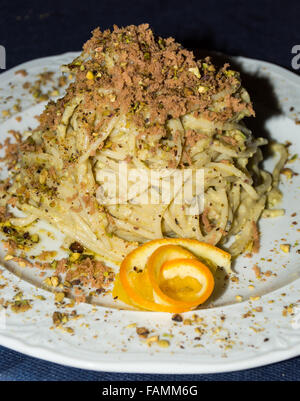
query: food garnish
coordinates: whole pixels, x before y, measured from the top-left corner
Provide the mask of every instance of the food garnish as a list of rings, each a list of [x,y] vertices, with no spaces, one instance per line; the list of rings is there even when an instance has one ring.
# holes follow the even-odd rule
[[[179,313],[191,310],[206,301],[213,292],[214,284],[213,273],[219,265],[227,271],[231,271],[230,265],[231,255],[216,247],[196,240],[180,239],[162,239],[150,241],[131,252],[122,262],[119,275],[116,280],[113,292],[114,297],[130,305],[147,310],[175,313]]]

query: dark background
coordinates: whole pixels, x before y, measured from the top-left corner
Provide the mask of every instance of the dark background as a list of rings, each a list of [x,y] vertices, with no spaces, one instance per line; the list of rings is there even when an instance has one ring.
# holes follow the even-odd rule
[[[52,1],[46,0],[38,1],[12,1],[0,0],[0,43],[7,48],[7,69],[35,58],[80,50],[82,45],[90,36],[91,30],[99,25],[101,29],[111,28],[113,24],[121,26],[148,22],[159,36],[173,36],[178,41],[189,47],[217,50],[230,55],[240,55],[261,59],[291,68],[291,48],[296,44],[300,44],[300,1],[256,0],[249,1],[225,0],[177,0],[150,1],[110,0]]]
[[[265,60],[291,69],[292,47],[300,42],[300,1],[274,1],[200,0],[131,1],[127,0],[69,1],[12,1],[0,0],[0,44],[6,47],[7,69],[32,59],[81,49],[82,44],[89,38],[91,30],[99,25],[101,29],[111,28],[114,23],[120,26],[148,22],[159,36],[172,36],[189,48],[214,50],[233,55],[238,55]],[[246,371],[212,375],[146,375],[99,373],[64,367],[24,356],[18,353],[0,347],[0,380],[161,380],[165,379],[172,380],[300,380],[300,357],[269,366]]]

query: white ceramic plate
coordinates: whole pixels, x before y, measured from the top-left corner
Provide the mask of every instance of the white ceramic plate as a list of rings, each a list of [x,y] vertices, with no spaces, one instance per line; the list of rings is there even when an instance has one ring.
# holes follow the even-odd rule
[[[23,291],[24,298],[33,300],[32,310],[19,314],[12,313],[10,307],[0,310],[0,344],[29,355],[70,366],[103,371],[154,373],[206,373],[230,371],[260,366],[300,355],[300,267],[297,241],[300,236],[299,215],[300,175],[289,181],[283,176],[281,188],[284,193],[283,206],[287,210],[284,217],[261,220],[260,225],[262,236],[260,253],[253,258],[239,257],[234,267],[240,281],[229,283],[221,295],[216,298],[210,308],[183,314],[184,319],[190,319],[190,325],[172,322],[170,314],[119,310],[109,297],[101,300],[99,305],[81,304],[71,309],[59,309],[54,303],[54,295],[39,287],[42,280],[35,271],[3,263],[0,285],[7,284],[0,292],[1,301],[11,300],[18,290]],[[297,116],[300,116],[300,77],[279,67],[264,62],[239,57],[232,60],[236,67],[243,71],[245,76],[244,83],[254,101],[258,117],[255,123],[248,120],[249,125],[255,127],[255,135],[265,135],[282,142],[291,141],[290,154],[300,154],[300,125],[296,124]],[[40,113],[45,103],[36,104],[33,97],[22,86],[27,81],[33,82],[39,73],[46,70],[55,71],[55,77],[59,77],[59,66],[73,59],[78,53],[69,53],[62,55],[31,61],[0,75],[0,137],[2,143],[9,129],[22,130],[37,124],[34,116]],[[74,309],[84,316],[65,325],[73,329],[73,333],[53,328],[52,315],[54,311],[69,312]],[[169,341],[170,347],[160,348],[156,343],[149,347],[136,333],[136,327],[147,327],[151,333]],[[22,111],[17,115],[5,116],[1,111],[11,109],[19,98]],[[42,247],[53,250],[62,237],[56,232],[56,240],[44,239]],[[272,275],[257,279],[252,268],[257,263],[263,273],[272,271]],[[290,254],[283,253],[279,248],[283,242],[291,245]],[[296,172],[300,172],[299,158],[289,166]],[[25,68],[29,76],[24,77],[14,72]],[[271,159],[264,164],[269,169],[275,161]],[[46,225],[41,225],[40,229],[54,230]],[[243,302],[237,302],[236,295],[242,296]],[[17,116],[22,116],[21,122],[16,121]],[[46,300],[37,299],[41,294]],[[1,254],[3,260],[4,253],[2,249]]]

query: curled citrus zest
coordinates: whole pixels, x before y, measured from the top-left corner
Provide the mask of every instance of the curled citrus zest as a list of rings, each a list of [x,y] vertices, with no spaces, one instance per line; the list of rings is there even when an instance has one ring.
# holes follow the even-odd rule
[[[208,244],[195,240],[180,238],[168,239],[163,239],[153,240],[146,243],[137,248],[127,255],[121,264],[120,268],[119,277],[121,285],[130,300],[131,304],[139,308],[148,310],[175,313],[180,313],[192,309],[190,305],[174,303],[165,303],[157,302],[154,298],[158,292],[153,293],[152,278],[151,281],[146,267],[149,259],[154,252],[159,248],[166,245],[174,245],[182,249],[173,254],[173,259],[184,259],[195,260],[200,259],[210,266],[210,268],[215,269],[219,266],[223,267],[228,273],[231,272],[230,264],[231,256],[223,250]],[[159,279],[163,279],[164,271],[159,273]],[[199,301],[195,299],[195,303]]]
[[[185,308],[188,310],[206,301],[212,293],[214,286],[214,279],[212,274],[208,267],[196,259],[194,255],[180,246],[172,245],[167,245],[159,247],[149,258],[147,265],[147,270],[150,281],[153,288],[153,294],[155,302],[165,305],[172,305]],[[200,284],[201,288],[194,296],[194,300],[189,302],[185,300],[179,300],[169,296],[162,290],[161,282],[168,277],[179,280],[182,286],[182,289],[177,289],[177,293],[184,291],[187,298],[188,292],[192,293],[192,289],[188,283],[194,278]],[[173,272],[176,272],[175,277]],[[187,280],[188,276],[191,279]]]
[[[163,264],[160,271],[159,281],[162,295],[164,295],[164,300],[173,304],[185,306],[188,310],[204,303],[209,298],[213,291],[214,287],[214,278],[209,268],[199,261],[195,259],[173,259]],[[172,297],[164,294],[169,292],[165,291],[166,284],[162,285],[164,281],[169,288],[171,282],[175,281],[173,285]]]

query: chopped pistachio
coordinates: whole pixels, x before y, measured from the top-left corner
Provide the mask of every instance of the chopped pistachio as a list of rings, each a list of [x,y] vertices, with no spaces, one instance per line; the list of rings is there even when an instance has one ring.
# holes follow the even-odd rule
[[[293,175],[293,170],[292,170],[288,168],[285,168],[281,170],[281,174],[285,175],[287,179],[291,179],[292,178],[294,174]]]
[[[165,333],[161,336],[169,338],[173,338],[175,336],[169,333]]]
[[[167,340],[158,340],[157,342],[158,346],[163,347],[161,348],[166,348],[170,346],[170,342]]]
[[[70,262],[74,262],[78,260],[80,258],[81,254],[82,253],[80,253],[75,252],[71,254],[69,258]]]
[[[65,296],[63,292],[57,292],[55,295],[55,301],[61,303],[64,299]]]
[[[50,277],[48,277],[42,282],[45,284],[49,286],[51,286],[51,281]]]
[[[23,296],[23,292],[21,291],[20,291],[14,296],[14,300],[17,301],[18,301],[22,300]]]
[[[32,306],[29,300],[17,300],[19,301],[15,301],[11,306],[11,310],[15,313],[21,313],[26,311],[32,308]]]
[[[198,67],[192,67],[194,68],[189,68],[188,71],[193,73],[198,79],[199,77],[200,79],[201,75],[199,71]]]
[[[290,251],[290,245],[288,244],[280,244],[280,249],[285,253],[289,253]]]
[[[53,322],[55,325],[59,325],[62,321],[62,315],[61,313],[56,311],[56,312],[53,313],[52,318]]]
[[[140,337],[145,338],[147,338],[149,333],[149,330],[147,328],[143,327],[138,327],[136,328],[136,332]]]
[[[44,282],[46,285],[54,287],[54,288],[58,286],[59,284],[59,278],[56,276],[51,276],[53,277],[49,277],[44,280]]]
[[[8,110],[3,110],[2,113],[3,117],[7,117],[11,115],[11,112]]]
[[[260,299],[260,296],[251,296],[250,299],[252,301],[256,301]]]
[[[198,88],[198,92],[200,93],[204,93],[208,91],[209,88],[202,85],[201,84]]]
[[[33,234],[31,237],[31,241],[35,243],[38,243],[39,241],[39,235],[37,234]]]
[[[197,334],[202,334],[200,335],[204,334],[204,329],[200,327],[196,327],[194,330]]]
[[[159,338],[158,335],[153,335],[155,336],[152,336],[148,338],[145,340],[148,345],[150,345],[155,342],[158,342]]]
[[[235,75],[237,73],[235,71],[231,70],[227,70],[224,72],[226,76],[231,77]]]
[[[86,75],[86,78],[90,80],[93,80],[94,79],[94,75],[92,71],[88,71]]]
[[[151,56],[149,52],[145,52],[144,55],[144,60],[150,60]]]
[[[55,89],[49,94],[54,97],[59,96],[59,91],[56,89]]]

